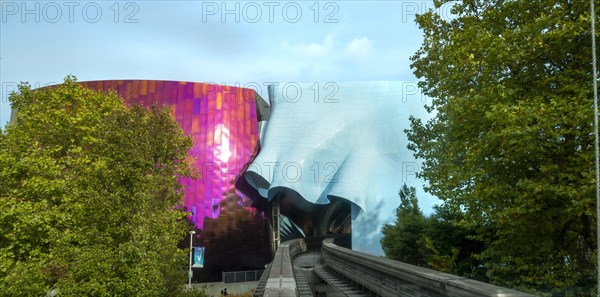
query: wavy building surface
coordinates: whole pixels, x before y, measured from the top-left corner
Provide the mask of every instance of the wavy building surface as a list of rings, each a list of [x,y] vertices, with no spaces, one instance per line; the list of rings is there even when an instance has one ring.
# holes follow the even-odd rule
[[[238,271],[260,269],[269,261],[277,237],[283,240],[299,237],[352,232],[352,249],[380,255],[381,226],[394,220],[395,210],[399,203],[397,191],[403,183],[420,188],[421,183],[416,178],[418,164],[406,147],[408,142],[402,130],[408,126],[410,115],[424,116],[423,99],[407,97],[407,85],[403,82],[285,83],[269,86],[269,105],[252,89],[188,82],[140,80],[106,80],[80,83],[93,90],[115,90],[130,104],[136,103],[146,106],[153,104],[170,106],[175,119],[194,142],[190,152],[202,177],[198,180],[182,179],[187,188],[183,202],[192,214],[191,218],[198,230],[194,245],[205,247],[205,267],[195,274],[194,281],[220,281],[222,271]]]
[[[402,130],[408,126],[409,115],[423,113],[423,102],[416,100],[406,101],[406,82],[373,82],[319,83],[290,83],[269,87],[271,113],[264,133],[262,149],[245,173],[246,182],[255,190],[252,195],[281,204],[282,215],[291,222],[282,235],[283,239],[306,235],[322,235],[352,231],[352,248],[374,254],[382,254],[379,242],[381,237],[380,226],[392,221],[399,202],[397,191],[406,179],[404,168],[408,164],[416,164],[412,155],[406,148],[407,140]]]
[[[146,107],[153,104],[170,106],[174,117],[185,133],[193,138],[193,145],[189,152],[201,174],[199,180],[183,179],[179,181],[187,187],[183,202],[192,214],[191,219],[199,231],[193,245],[205,246],[205,268],[195,273],[195,281],[215,281],[220,279],[222,271],[232,271],[261,269],[270,257],[268,222],[263,213],[251,206],[252,201],[236,191],[234,184],[237,175],[252,158],[258,144],[258,123],[269,106],[251,89],[203,83],[171,81],[137,80],[105,80],[101,81],[80,82],[87,88],[106,91],[113,90],[122,96],[128,104],[140,104]]]

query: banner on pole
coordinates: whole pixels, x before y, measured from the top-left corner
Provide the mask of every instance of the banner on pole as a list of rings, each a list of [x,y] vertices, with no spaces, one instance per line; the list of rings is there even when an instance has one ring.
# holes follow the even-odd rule
[[[204,262],[204,247],[194,247],[193,250],[193,263],[192,267],[195,268],[203,268]]]

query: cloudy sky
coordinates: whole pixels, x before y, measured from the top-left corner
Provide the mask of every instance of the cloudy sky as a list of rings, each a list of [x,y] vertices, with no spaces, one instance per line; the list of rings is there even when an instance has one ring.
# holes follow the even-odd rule
[[[65,75],[74,74],[80,81],[110,79],[149,79],[223,83],[234,85],[260,87],[259,92],[266,98],[266,85],[271,82],[347,81],[390,80],[417,82],[411,70],[409,57],[421,46],[422,33],[415,23],[415,15],[434,7],[431,1],[265,1],[151,1],[1,1],[0,50],[0,80],[2,84],[0,103],[0,126],[4,126],[10,116],[9,93],[15,90],[19,82],[28,82],[34,87],[63,82]],[[449,14],[449,6],[439,10],[443,16]]]

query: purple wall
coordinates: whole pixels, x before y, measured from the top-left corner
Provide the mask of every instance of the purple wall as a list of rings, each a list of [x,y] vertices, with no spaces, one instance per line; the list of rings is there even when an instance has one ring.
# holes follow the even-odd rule
[[[185,133],[193,138],[193,145],[189,152],[201,174],[201,178],[194,180],[181,178],[181,183],[187,187],[183,202],[192,214],[192,219],[198,229],[204,229],[204,218],[216,219],[228,204],[221,203],[229,194],[235,194],[234,179],[251,157],[258,140],[258,125],[254,90],[243,88],[201,83],[172,81],[136,80],[106,80],[102,81],[81,82],[86,87],[96,90],[114,90],[125,98],[126,103],[137,103],[146,106],[156,103],[160,105],[165,104],[171,106],[174,117]]]

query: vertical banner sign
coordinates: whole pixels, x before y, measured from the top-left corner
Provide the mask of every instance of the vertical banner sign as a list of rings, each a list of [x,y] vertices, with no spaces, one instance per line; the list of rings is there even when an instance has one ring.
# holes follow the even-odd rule
[[[204,247],[194,247],[193,250],[193,263],[192,267],[195,268],[203,268],[204,260]]]

